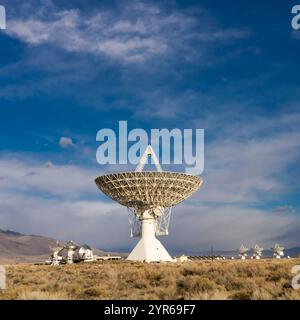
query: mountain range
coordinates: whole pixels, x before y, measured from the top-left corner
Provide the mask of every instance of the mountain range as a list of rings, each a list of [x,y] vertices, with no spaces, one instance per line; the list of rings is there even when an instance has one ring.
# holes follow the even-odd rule
[[[57,244],[57,240],[55,239],[38,235],[27,235],[19,233],[14,231],[8,230],[0,230],[0,264],[23,263],[37,263],[44,262],[50,256],[52,252],[50,248]],[[122,254],[110,252],[105,252],[105,251],[93,248],[93,252],[98,255],[105,255],[109,253],[112,254],[124,255],[124,253]]]

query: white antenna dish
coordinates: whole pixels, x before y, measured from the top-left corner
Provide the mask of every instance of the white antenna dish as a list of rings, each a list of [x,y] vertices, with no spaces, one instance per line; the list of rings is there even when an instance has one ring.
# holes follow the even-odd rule
[[[95,182],[100,190],[115,201],[128,208],[130,213],[131,235],[142,237],[126,260],[141,261],[173,261],[173,260],[156,236],[163,235],[167,235],[171,212],[171,208],[183,201],[190,196],[204,183],[200,177],[176,172],[169,172],[163,171],[151,146],[148,146],[141,158],[139,163],[134,172],[117,173],[104,175],[96,178]],[[150,154],[156,167],[157,171],[143,171],[143,170]]]
[[[246,259],[247,253],[249,251],[249,247],[248,249],[245,245],[242,244],[240,248],[238,249],[239,253],[239,256],[241,256],[241,259],[244,260]]]
[[[284,247],[279,246],[279,244],[275,244],[273,248],[271,248],[273,251],[273,255],[276,259],[280,259],[283,255],[284,257]]]
[[[260,246],[256,244],[252,249],[253,251],[253,259],[261,259],[262,253],[263,252],[263,248],[259,247]]]

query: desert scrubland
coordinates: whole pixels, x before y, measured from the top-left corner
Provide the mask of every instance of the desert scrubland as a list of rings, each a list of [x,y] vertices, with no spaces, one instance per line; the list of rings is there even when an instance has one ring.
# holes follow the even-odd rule
[[[300,289],[296,290],[292,288],[291,282],[294,275],[291,271],[292,267],[300,264],[300,259],[289,259],[278,260],[271,259],[258,261],[252,260],[240,261],[203,261],[179,263],[136,263],[124,261],[115,261],[84,263],[69,265],[53,266],[26,264],[6,265],[7,281],[7,290],[0,290],[0,299],[300,299]]]

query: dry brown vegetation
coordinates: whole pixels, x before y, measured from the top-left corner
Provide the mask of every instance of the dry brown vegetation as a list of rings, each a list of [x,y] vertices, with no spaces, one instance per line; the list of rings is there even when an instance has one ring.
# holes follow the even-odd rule
[[[300,259],[282,260],[271,260],[251,261],[204,261],[180,263],[150,264],[135,263],[122,261],[110,262],[84,263],[80,264],[57,266],[31,265],[13,265],[7,266],[7,289],[0,291],[0,299],[300,299],[300,290],[294,290],[291,286],[291,281],[294,275],[290,271],[294,265],[300,264]]]

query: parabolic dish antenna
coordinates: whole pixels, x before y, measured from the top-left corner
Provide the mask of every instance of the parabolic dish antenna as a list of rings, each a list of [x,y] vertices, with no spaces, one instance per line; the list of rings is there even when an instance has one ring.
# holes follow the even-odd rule
[[[122,205],[127,207],[131,213],[131,236],[141,236],[141,239],[126,260],[141,261],[171,261],[173,260],[161,243],[155,236],[168,234],[168,229],[170,218],[171,208],[183,201],[190,196],[201,186],[203,181],[200,177],[178,172],[167,172],[162,170],[157,158],[151,146],[148,146],[140,160],[139,164],[134,172],[113,173],[97,177],[94,181],[100,190],[112,199]],[[151,156],[156,167],[157,171],[142,171],[148,159],[148,156]]]
[[[252,251],[253,249],[253,258],[256,259],[260,259],[262,255],[263,249],[262,247],[258,247],[260,246],[256,244],[253,248]]]
[[[239,253],[239,256],[241,256],[241,259],[244,260],[246,259],[247,253],[249,251],[249,247],[248,249],[245,245],[242,244],[240,248],[238,249]]]
[[[273,248],[271,248],[273,251],[273,256],[278,259],[280,259],[283,255],[284,257],[284,247],[282,247],[278,244],[275,244]]]

